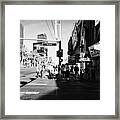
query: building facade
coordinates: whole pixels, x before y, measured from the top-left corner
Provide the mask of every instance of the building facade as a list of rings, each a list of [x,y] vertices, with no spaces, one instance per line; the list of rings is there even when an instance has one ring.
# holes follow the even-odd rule
[[[99,75],[95,75],[100,73],[100,49],[96,50],[95,49],[95,45],[99,45],[100,43],[100,22],[99,20],[96,25],[95,22],[97,21],[93,20],[78,20],[75,24],[73,31],[68,43],[68,63],[71,64],[75,64],[77,63],[81,65],[79,66],[85,66],[84,69],[88,68],[91,76],[93,76],[89,79],[98,79],[94,77],[98,76]],[[95,73],[96,69],[98,71]],[[92,49],[92,53],[91,51]]]

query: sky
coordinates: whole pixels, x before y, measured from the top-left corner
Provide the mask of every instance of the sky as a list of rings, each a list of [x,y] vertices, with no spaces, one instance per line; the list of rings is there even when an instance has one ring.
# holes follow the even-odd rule
[[[24,38],[31,38],[36,39],[38,34],[46,33],[48,42],[50,40],[55,40],[54,24],[54,20],[22,20],[20,21],[24,28]],[[68,43],[69,39],[72,34],[72,31],[74,27],[75,22],[77,22],[77,20],[61,20],[61,47],[63,50],[63,62],[67,62],[68,54],[67,56],[68,47]],[[52,57],[53,61],[55,61],[57,65],[59,59],[56,56],[56,52],[59,48],[58,49],[58,45],[54,47],[52,46],[53,47],[48,47],[48,56],[51,57]],[[33,42],[36,42],[34,41],[29,41],[31,40],[27,41],[27,40],[22,43],[27,47],[28,51],[32,51],[33,49]]]

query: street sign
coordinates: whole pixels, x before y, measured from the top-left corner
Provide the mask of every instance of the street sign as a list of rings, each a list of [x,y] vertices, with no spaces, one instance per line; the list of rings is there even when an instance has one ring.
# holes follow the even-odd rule
[[[44,43],[41,45],[46,46],[56,46],[58,44],[54,43]]]
[[[90,62],[90,59],[88,58],[81,58],[80,57],[79,62]]]

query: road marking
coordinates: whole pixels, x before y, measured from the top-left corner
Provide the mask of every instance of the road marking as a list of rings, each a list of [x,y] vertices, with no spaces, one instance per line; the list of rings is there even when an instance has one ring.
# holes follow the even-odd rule
[[[39,85],[46,86],[48,84],[36,83],[30,83],[26,85]]]
[[[21,95],[26,94],[39,94],[41,92],[20,92],[20,94],[23,94]]]
[[[26,79],[22,80],[19,81],[21,82],[30,82],[32,80]]]

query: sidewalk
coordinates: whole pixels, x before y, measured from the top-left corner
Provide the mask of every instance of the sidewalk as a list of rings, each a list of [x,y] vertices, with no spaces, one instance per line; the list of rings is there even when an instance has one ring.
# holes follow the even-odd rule
[[[59,76],[56,81],[59,88],[70,88],[68,87],[72,88],[79,87],[77,88],[81,87],[85,89],[99,90],[98,91],[100,90],[100,81],[99,80],[95,80],[85,79],[80,77],[76,77],[76,78],[71,76],[71,78],[70,76],[68,80],[68,78],[64,78],[60,76]]]
[[[20,99],[23,100],[33,100],[38,99],[43,96],[46,95],[51,92],[57,89],[57,88],[56,84],[54,80],[51,80],[47,78],[39,78],[41,77],[38,78],[33,81],[32,81],[24,86],[20,88]],[[54,95],[55,97],[55,94]]]
[[[20,69],[20,87],[21,87],[32,81],[36,79],[36,68],[34,67],[27,67],[21,66]]]

